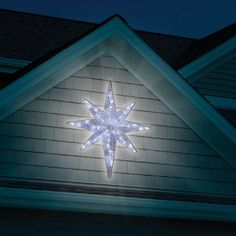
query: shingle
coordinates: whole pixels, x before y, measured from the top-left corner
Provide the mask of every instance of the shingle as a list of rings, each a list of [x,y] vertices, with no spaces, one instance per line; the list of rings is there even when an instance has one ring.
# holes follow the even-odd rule
[[[203,55],[209,51],[215,48],[219,45],[224,43],[226,41],[235,36],[236,36],[236,23],[234,23],[220,30],[201,39],[192,42],[189,48],[185,51],[182,54],[176,61],[173,66],[176,68],[180,68],[188,64],[199,57]]]
[[[84,22],[52,17],[33,14],[0,9],[0,27],[2,34],[0,34],[0,56],[15,59],[27,60],[42,63],[44,57],[46,58],[51,56],[61,48],[62,49],[68,46],[68,45],[99,26],[98,24]],[[199,40],[177,36],[134,30],[137,34],[140,37],[170,65],[176,69],[180,68],[232,37],[236,34],[236,23],[217,32]],[[16,73],[12,75],[0,73],[1,82],[0,87],[1,89],[19,77],[24,71],[20,73]]]
[[[99,24],[90,23],[59,18],[39,15],[0,9],[0,28],[2,33],[0,36],[0,52],[2,57],[25,60],[34,61],[39,58],[73,40],[80,37],[96,27]],[[139,31],[135,32],[145,41],[162,57],[170,64],[174,62],[176,57],[180,55],[194,40],[188,38],[154,33]]]
[[[168,35],[158,33],[154,33],[141,31],[136,31],[136,32],[153,50],[157,52],[159,56],[160,56],[169,64],[174,67],[176,66],[176,60],[189,48],[192,43],[196,41],[195,39],[187,38],[178,36]]]
[[[1,32],[5,32],[0,34],[0,51],[2,57],[33,61],[58,47],[75,38],[83,34],[94,27],[94,24],[76,21],[62,19],[53,17],[43,16],[31,14],[12,11],[6,10],[0,10],[0,26]]]

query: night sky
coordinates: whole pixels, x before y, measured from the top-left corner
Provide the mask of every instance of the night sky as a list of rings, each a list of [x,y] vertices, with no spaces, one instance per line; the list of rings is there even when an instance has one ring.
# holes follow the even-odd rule
[[[124,17],[130,26],[136,29],[182,36],[197,38],[201,38],[222,28],[235,22],[236,22],[236,0],[82,0],[9,0],[0,0],[0,8],[9,9],[20,11],[60,17],[64,18],[98,23],[104,20],[114,14],[117,13]]]

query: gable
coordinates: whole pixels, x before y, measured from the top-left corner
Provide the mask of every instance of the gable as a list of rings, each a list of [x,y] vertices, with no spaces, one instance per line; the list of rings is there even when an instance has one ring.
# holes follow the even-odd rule
[[[8,179],[30,183],[48,183],[62,189],[85,186],[98,189],[104,188],[147,192],[154,194],[163,193],[176,194],[220,196],[230,197],[235,194],[236,173],[233,169],[158,98],[149,91],[129,72],[119,62],[109,55],[105,55],[75,73],[1,122],[1,181]],[[84,151],[79,150],[82,143],[89,137],[90,133],[86,131],[72,129],[66,125],[66,121],[76,119],[91,118],[82,100],[84,97],[102,108],[108,80],[112,80],[116,102],[119,109],[133,101],[137,104],[128,119],[149,124],[153,127],[150,132],[133,134],[129,136],[138,151],[136,155],[118,145],[117,149],[112,180],[107,179],[102,148],[100,143]]]
[[[35,68],[28,68],[29,72],[24,75],[14,83],[9,86],[0,93],[0,117],[4,118],[38,96],[81,68],[88,64],[96,58],[107,52],[116,57],[135,77],[166,104],[186,123],[227,161],[233,166],[235,166],[235,158],[231,155],[236,151],[235,140],[235,129],[207,103],[172,69],[138,37],[130,30],[119,17],[115,17],[106,23],[93,32],[46,61]]]

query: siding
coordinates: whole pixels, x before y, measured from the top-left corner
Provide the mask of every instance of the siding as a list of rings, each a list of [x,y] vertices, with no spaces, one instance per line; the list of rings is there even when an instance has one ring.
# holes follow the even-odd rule
[[[234,57],[229,60],[225,62],[221,65],[216,68],[215,69],[199,79],[192,84],[194,88],[196,88],[201,94],[209,96],[216,96],[228,98],[236,98],[236,57]]]
[[[110,56],[103,56],[67,79],[7,118],[0,123],[0,178],[4,179],[70,184],[112,188],[125,188],[137,190],[171,192],[231,196],[236,194],[236,172],[220,157],[179,118],[127,71],[120,63]],[[113,82],[113,88],[118,109],[122,108],[130,102],[135,101],[134,111],[129,115],[128,119],[135,121],[146,123],[152,126],[151,131],[129,135],[138,152],[134,154],[118,145],[112,179],[107,179],[101,142],[84,151],[80,151],[80,146],[89,136],[90,132],[69,128],[64,122],[79,118],[83,119],[91,117],[82,99],[82,97],[102,107],[109,79]]]

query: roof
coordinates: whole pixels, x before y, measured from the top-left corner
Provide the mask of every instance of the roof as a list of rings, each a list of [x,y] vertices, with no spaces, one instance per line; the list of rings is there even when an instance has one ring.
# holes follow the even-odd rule
[[[44,60],[61,50],[90,32],[102,24],[97,24],[52,17],[20,12],[2,9],[0,9],[0,28],[1,32],[5,32],[4,34],[0,34],[0,57],[37,62],[34,64],[39,64]],[[189,46],[194,40],[189,38],[141,31],[134,31],[147,43],[168,63],[173,66],[176,60]],[[24,70],[19,73],[15,73],[10,76],[5,73],[0,73],[1,80],[0,85],[1,89],[19,77],[28,70]],[[31,66],[28,68],[32,68],[32,64]]]
[[[0,26],[1,32],[6,32],[0,35],[0,39],[1,43],[0,48],[0,56],[3,57],[33,61],[39,58],[74,39],[82,36],[95,28],[98,24],[84,22],[46,16],[0,9]],[[182,37],[155,33],[140,31],[135,32],[143,39],[171,65],[179,55],[195,40],[193,39]]]
[[[0,9],[0,30],[5,33],[0,35],[0,57],[24,60],[33,61],[37,60],[57,49],[68,46],[68,43],[83,36],[98,27],[98,24],[72,20],[21,12],[11,11],[13,10]],[[175,69],[179,69],[230,38],[236,35],[236,24],[233,24],[225,28],[204,38],[198,40],[184,37],[136,30],[135,31],[140,37],[170,65]],[[1,78],[3,77],[5,82],[0,86],[3,87],[15,80],[18,76],[16,75],[8,76],[0,74]]]
[[[96,27],[98,24],[72,20],[21,12],[11,11],[13,10],[0,9],[0,26],[1,32],[6,32],[0,35],[0,39],[1,43],[0,48],[0,56],[10,58],[28,60],[33,61],[41,57],[66,43],[87,33]],[[195,39],[178,36],[135,30],[136,33],[145,41],[169,64],[176,69],[180,68],[236,35],[236,23],[233,24],[199,40]]]
[[[0,10],[0,26],[1,32],[5,32],[0,37],[1,44],[0,45],[0,56],[2,57],[25,60],[33,61],[41,57],[62,45],[71,40],[82,35],[90,30],[94,28],[95,24],[69,20],[59,19],[61,18],[48,17],[37,15],[6,10]]]
[[[178,58],[176,62],[176,66],[177,68],[181,68],[196,59],[205,54],[211,50],[222,44],[228,40],[236,36],[236,23],[234,23],[220,30],[201,39],[192,42],[189,48]]]

